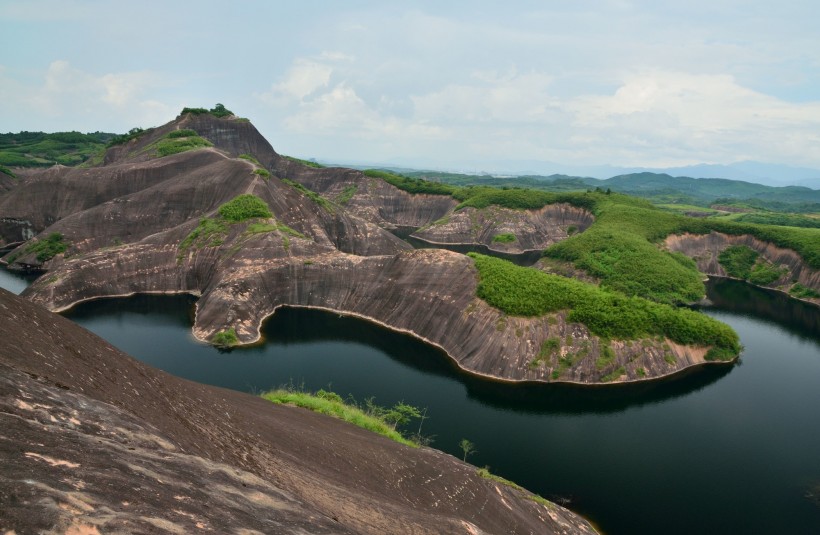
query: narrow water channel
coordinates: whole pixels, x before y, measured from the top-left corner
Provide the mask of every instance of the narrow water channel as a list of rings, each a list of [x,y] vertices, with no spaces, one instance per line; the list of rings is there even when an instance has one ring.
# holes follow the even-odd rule
[[[433,446],[461,457],[457,442],[467,437],[479,450],[468,459],[589,517],[607,534],[666,533],[820,533],[820,374],[820,309],[734,281],[712,280],[707,287],[714,304],[703,311],[736,328],[746,349],[738,366],[700,370],[672,380],[624,387],[582,388],[557,385],[510,386],[477,379],[459,373],[439,351],[412,338],[360,320],[314,310],[282,309],[264,324],[264,345],[224,352],[196,342],[190,334],[193,299],[186,296],[143,296],[86,302],[65,315],[142,361],[189,379],[255,393],[287,383],[313,390],[325,387],[360,400],[373,396],[378,404],[389,405],[401,400],[428,409],[421,433],[434,436]],[[17,282],[12,275],[1,272],[0,287]]]

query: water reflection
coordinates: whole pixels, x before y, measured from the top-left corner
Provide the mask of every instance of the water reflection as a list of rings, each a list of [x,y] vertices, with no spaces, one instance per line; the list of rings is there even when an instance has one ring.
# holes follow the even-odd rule
[[[804,339],[820,342],[820,308],[812,304],[790,298],[785,293],[753,286],[744,282],[730,279],[711,277],[707,283],[707,295],[713,305],[701,307],[705,310],[713,309],[727,311],[756,318],[782,327]]]

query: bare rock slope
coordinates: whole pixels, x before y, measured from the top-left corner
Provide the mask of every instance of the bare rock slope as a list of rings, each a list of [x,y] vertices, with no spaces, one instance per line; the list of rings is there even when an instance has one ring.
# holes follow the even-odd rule
[[[415,250],[387,229],[411,228],[424,239],[485,244],[512,252],[539,248],[590,226],[593,216],[581,209],[557,203],[534,211],[516,211],[493,207],[453,211],[456,201],[447,195],[411,195],[380,179],[349,169],[316,169],[278,155],[248,121],[187,114],[107,151],[102,166],[86,169],[57,168],[27,176],[0,199],[0,236],[7,245],[32,237],[62,236],[64,251],[45,258],[26,241],[4,258],[14,266],[46,271],[23,295],[55,311],[87,299],[134,294],[185,292],[200,296],[194,332],[199,339],[210,341],[220,332],[235,332],[239,344],[258,340],[260,323],[280,306],[317,307],[355,315],[410,333],[442,348],[464,371],[508,381],[556,381],[588,383],[647,380],[672,374],[703,363],[707,348],[678,346],[668,340],[651,338],[632,343],[609,342],[592,335],[584,325],[568,322],[566,312],[535,318],[509,317],[476,297],[477,273],[471,258],[441,250]],[[265,203],[273,216],[230,224],[219,217],[218,208],[240,194],[253,194]],[[213,145],[162,157],[156,147],[173,139],[187,139],[191,131]],[[493,237],[505,228],[515,235],[514,242],[498,243]],[[547,340],[559,340],[561,346],[545,355]]]
[[[530,493],[480,477],[475,468],[434,449],[407,447],[340,421],[301,409],[274,405],[258,397],[181,380],[137,362],[74,323],[0,289],[0,463],[0,531],[22,533],[424,533],[594,533],[589,523],[561,506],[535,501]]]

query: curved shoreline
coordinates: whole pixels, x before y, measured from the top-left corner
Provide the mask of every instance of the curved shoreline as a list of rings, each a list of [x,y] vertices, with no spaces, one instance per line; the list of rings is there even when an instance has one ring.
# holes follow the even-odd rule
[[[369,316],[355,312],[312,305],[279,304],[271,312],[260,319],[256,327],[256,335],[253,340],[232,345],[230,349],[248,347],[264,344],[264,339],[261,333],[264,322],[271,317],[281,308],[318,310],[343,316],[356,318],[379,326],[388,330],[410,336],[440,351],[454,364],[458,371],[474,377],[478,377],[496,383],[514,385],[540,385],[559,384],[595,388],[622,385],[644,384],[661,380],[666,380],[704,367],[718,365],[735,365],[740,358],[740,354],[728,361],[707,361],[690,365],[670,373],[640,379],[604,382],[586,382],[566,380],[509,379],[480,372],[466,368],[447,350],[441,345],[409,329],[405,329],[393,326]],[[195,334],[192,327],[192,335],[195,340],[210,345],[214,345]],[[195,305],[195,311],[194,322],[199,309],[199,300]]]

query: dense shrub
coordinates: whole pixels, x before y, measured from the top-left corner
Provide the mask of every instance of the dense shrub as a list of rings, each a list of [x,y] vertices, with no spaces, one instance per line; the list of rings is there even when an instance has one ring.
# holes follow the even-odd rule
[[[237,222],[256,217],[263,218],[270,218],[272,215],[267,204],[263,200],[256,196],[251,194],[243,194],[220,206],[218,210],[219,214],[225,219],[232,222]]]
[[[516,241],[516,236],[512,233],[501,233],[495,235],[492,240],[493,242],[506,243],[510,243]]]
[[[26,247],[25,251],[29,254],[36,254],[38,262],[44,262],[67,250],[68,244],[66,243],[62,234],[57,232],[53,232],[44,239],[37,240]]]
[[[166,137],[170,139],[179,138],[185,137],[198,136],[197,132],[191,129],[180,129],[169,132]]]
[[[753,267],[760,253],[744,245],[727,246],[718,256],[718,262],[724,269],[729,276],[745,280],[749,279]]]
[[[216,333],[212,338],[212,343],[217,346],[228,347],[236,345],[238,342],[238,338],[235,330],[232,326],[231,328]]]
[[[478,296],[507,314],[519,316],[539,316],[561,310],[570,310],[568,320],[585,324],[594,334],[607,339],[634,339],[661,334],[681,344],[724,348],[736,355],[740,349],[737,335],[730,327],[698,312],[657,303],[638,297],[629,297],[576,280],[549,274],[530,268],[520,267],[500,259],[470,253],[479,272],[480,281],[477,290]]]

